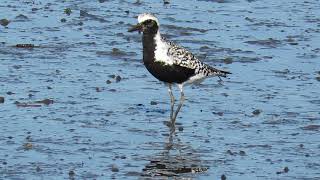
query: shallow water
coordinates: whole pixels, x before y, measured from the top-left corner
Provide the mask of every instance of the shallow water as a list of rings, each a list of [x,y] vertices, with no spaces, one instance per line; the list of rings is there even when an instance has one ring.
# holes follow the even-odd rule
[[[0,105],[0,179],[125,179],[147,179],[151,177],[162,179],[168,177],[199,179],[220,179],[223,174],[228,179],[320,179],[320,147],[319,143],[320,117],[320,64],[319,60],[320,0],[301,1],[229,0],[201,0],[187,3],[181,0],[171,0],[167,5],[160,1],[73,1],[53,0],[44,2],[35,0],[13,1],[3,0],[0,5],[0,18],[11,20],[7,27],[0,26],[0,95],[5,100]],[[216,78],[209,79],[200,85],[184,88],[187,98],[178,119],[176,133],[172,136],[164,122],[169,118],[170,102],[166,87],[151,76],[141,62],[141,35],[127,32],[128,27],[136,23],[136,16],[143,12],[154,12],[160,20],[162,33],[172,40],[186,47],[207,63],[233,72],[221,85]],[[34,48],[17,48],[16,44],[34,44]],[[70,15],[63,13],[67,7],[72,10]]]

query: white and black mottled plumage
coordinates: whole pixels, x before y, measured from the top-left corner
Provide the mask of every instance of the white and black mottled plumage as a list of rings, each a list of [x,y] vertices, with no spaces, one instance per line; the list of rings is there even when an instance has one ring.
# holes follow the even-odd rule
[[[191,84],[196,82],[200,82],[206,78],[211,76],[226,77],[226,75],[231,73],[225,71],[216,69],[202,62],[198,59],[190,52],[184,48],[169,41],[162,37],[159,30],[160,25],[158,19],[153,15],[149,13],[145,13],[138,16],[138,24],[130,29],[129,28],[129,32],[136,31],[143,32],[142,40],[143,44],[143,60],[144,64],[149,72],[155,77],[159,80],[164,82],[168,84],[169,88],[169,92],[171,97],[171,119],[174,121],[182,105],[184,98],[183,90],[183,86],[187,84]],[[180,90],[181,94],[180,103],[174,115],[173,112],[174,98],[172,92],[172,84],[177,84]]]

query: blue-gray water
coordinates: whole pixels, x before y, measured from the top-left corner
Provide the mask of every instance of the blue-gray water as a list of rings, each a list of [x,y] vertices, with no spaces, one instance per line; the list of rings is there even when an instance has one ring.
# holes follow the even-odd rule
[[[171,176],[194,179],[220,179],[223,174],[229,179],[320,179],[320,173],[320,84],[320,0],[305,1],[289,0],[285,1],[267,0],[194,0],[188,1],[172,0],[166,5],[161,0],[147,1],[117,1],[53,0],[49,1],[29,0],[3,0],[0,4],[0,18],[11,20],[7,27],[0,26],[0,94],[6,100],[0,106],[0,179],[146,179],[152,177],[161,179]],[[142,55],[141,35],[127,32],[128,28],[137,22],[136,16],[143,12],[152,12],[159,17],[162,34],[187,48],[208,64],[231,71],[232,75],[221,84],[213,77],[200,85],[185,88],[186,100],[178,119],[177,131],[172,144],[169,143],[169,129],[164,123],[169,117],[170,102],[166,87],[150,75],[141,62]],[[16,44],[34,43],[35,48],[15,48]],[[180,173],[182,168],[195,170],[200,169],[198,173]],[[45,99],[54,100],[47,105],[35,102]],[[69,16],[63,12],[67,7],[73,11]]]

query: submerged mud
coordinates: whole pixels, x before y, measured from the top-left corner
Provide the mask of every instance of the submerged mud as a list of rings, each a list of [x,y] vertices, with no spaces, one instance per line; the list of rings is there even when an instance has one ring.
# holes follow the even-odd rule
[[[227,0],[196,0],[186,3],[182,0],[160,1],[73,1],[52,0],[44,2],[35,0],[15,1],[3,0],[0,5],[0,117],[0,179],[137,179],[164,178],[217,179],[319,179],[320,159],[319,133],[320,129],[320,80],[319,59],[320,5],[318,0],[305,1]],[[233,73],[226,79],[211,78],[198,85],[185,88],[186,100],[177,120],[176,132],[172,135],[165,123],[169,120],[170,102],[166,87],[150,75],[141,62],[142,54],[141,35],[128,33],[127,29],[137,22],[136,16],[143,12],[151,12],[156,14],[160,20],[162,34],[187,48],[206,63]]]

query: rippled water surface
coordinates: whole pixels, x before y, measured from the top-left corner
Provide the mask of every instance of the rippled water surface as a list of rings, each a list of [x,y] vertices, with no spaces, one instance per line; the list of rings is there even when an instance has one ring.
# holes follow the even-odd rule
[[[0,133],[0,179],[146,179],[153,178],[164,179],[173,177],[182,179],[320,179],[320,173],[320,45],[320,0],[304,1],[290,0],[284,1],[266,0],[192,0],[187,2],[181,0],[155,1],[63,0],[40,1],[36,0],[2,0],[0,7],[0,103]],[[185,88],[186,100],[177,120],[177,131],[172,135],[165,123],[169,118],[170,102],[166,87],[150,75],[141,62],[142,54],[141,35],[127,32],[128,28],[137,22],[136,16],[143,12],[151,12],[157,15],[160,21],[162,33],[168,38],[186,47],[208,64],[234,73],[221,83],[215,78],[208,79],[200,85]],[[32,44],[21,48],[16,44]],[[3,19],[9,20],[7,27]],[[179,95],[176,88],[175,96]]]

